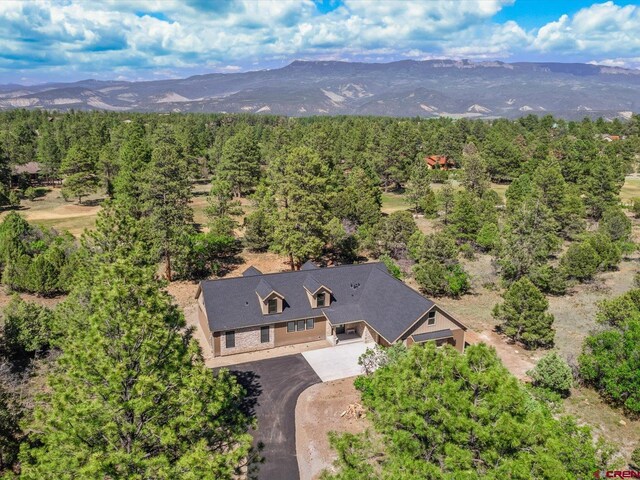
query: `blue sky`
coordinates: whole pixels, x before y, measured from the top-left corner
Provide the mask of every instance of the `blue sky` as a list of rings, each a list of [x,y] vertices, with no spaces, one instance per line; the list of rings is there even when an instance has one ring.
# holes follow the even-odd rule
[[[469,59],[475,61],[541,61],[588,62],[617,67],[640,68],[640,3],[623,0],[596,3],[577,0],[297,0],[94,0],[90,1],[56,0],[0,0],[0,83],[37,83],[51,81],[70,81],[88,78],[134,80],[172,78],[212,72],[232,72],[281,67],[296,59],[383,62],[408,59],[421,60],[437,58]]]

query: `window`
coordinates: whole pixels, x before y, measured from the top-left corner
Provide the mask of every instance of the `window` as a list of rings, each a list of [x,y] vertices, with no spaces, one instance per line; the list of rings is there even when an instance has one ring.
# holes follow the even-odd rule
[[[291,333],[292,332],[297,331],[299,332],[307,330],[314,330],[315,322],[313,318],[305,319],[294,321],[287,322],[287,332]]]
[[[325,305],[325,297],[326,295],[323,291],[322,293],[318,293],[316,296],[317,302],[317,306],[320,307],[324,307]]]
[[[268,326],[264,326],[262,327],[261,328],[261,343],[269,343],[270,339],[270,327]]]
[[[278,311],[278,300],[274,298],[268,300],[268,313],[270,314],[277,313]]]
[[[235,346],[235,331],[229,331],[225,333],[225,340],[226,348],[234,348]]]
[[[436,317],[436,312],[434,311],[429,311],[427,317],[427,325],[431,326],[434,325],[435,325]]]

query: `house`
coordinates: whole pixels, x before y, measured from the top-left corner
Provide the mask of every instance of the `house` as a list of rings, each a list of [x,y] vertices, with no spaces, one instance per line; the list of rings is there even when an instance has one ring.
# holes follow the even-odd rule
[[[39,184],[43,168],[40,163],[33,161],[19,165],[13,165],[11,173],[11,185],[18,185],[22,182],[31,185]]]
[[[400,342],[406,345],[434,341],[439,345],[450,344],[460,351],[464,350],[466,326],[432,302],[389,274],[383,263],[370,263],[323,268],[307,262],[297,271],[264,274],[252,266],[240,277],[202,281],[196,293],[199,322],[214,356],[222,356],[320,340],[325,340],[329,346],[346,341],[373,342],[385,346]]]
[[[455,162],[447,157],[443,155],[432,155],[425,157],[425,161],[429,169],[437,169],[448,170],[455,167]]]
[[[601,133],[600,138],[603,140],[607,142],[613,142],[623,139],[625,138],[618,135],[602,134]]]

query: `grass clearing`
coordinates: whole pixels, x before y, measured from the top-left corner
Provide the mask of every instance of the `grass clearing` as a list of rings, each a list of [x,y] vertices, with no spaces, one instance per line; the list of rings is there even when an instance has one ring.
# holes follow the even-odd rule
[[[407,201],[405,196],[403,194],[388,192],[383,192],[382,197],[382,206],[381,208],[382,212],[387,214],[403,210],[408,210],[410,206]]]
[[[625,204],[630,204],[634,198],[640,198],[640,174],[633,174],[626,177],[620,193],[621,200]]]

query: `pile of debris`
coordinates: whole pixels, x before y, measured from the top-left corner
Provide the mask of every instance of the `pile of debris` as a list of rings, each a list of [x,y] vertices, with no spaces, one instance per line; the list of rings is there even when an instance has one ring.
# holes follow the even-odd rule
[[[349,404],[346,410],[341,413],[341,417],[353,418],[357,419],[366,417],[366,413],[364,407],[358,403]]]

